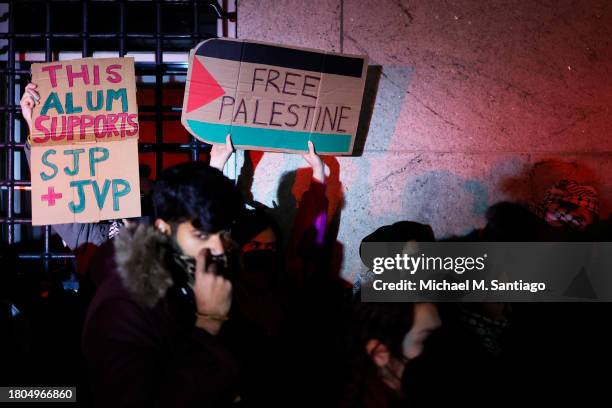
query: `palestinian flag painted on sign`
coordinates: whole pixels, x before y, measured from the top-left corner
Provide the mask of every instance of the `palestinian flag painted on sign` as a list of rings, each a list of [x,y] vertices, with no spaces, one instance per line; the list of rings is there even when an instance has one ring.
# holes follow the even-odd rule
[[[312,140],[318,153],[323,154],[344,155],[351,154],[357,129],[367,70],[367,57],[330,53],[314,50],[232,39],[211,39],[201,43],[191,51],[181,120],[186,129],[197,138],[208,143],[224,143],[227,134],[231,132],[234,145],[239,148],[254,150],[297,152],[307,151],[307,141]]]

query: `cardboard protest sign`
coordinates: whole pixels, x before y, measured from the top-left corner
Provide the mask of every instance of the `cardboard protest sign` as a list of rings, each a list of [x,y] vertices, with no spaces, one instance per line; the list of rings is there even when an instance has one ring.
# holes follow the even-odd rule
[[[224,143],[227,134],[231,133],[234,146],[245,149],[304,153],[307,149],[307,141],[312,140],[318,154],[351,155],[357,129],[367,70],[367,57],[331,53],[314,50],[232,39],[211,39],[201,43],[191,51],[181,122],[188,131],[197,138],[208,143]]]
[[[87,58],[32,65],[32,82],[36,84],[41,98],[33,113],[33,130],[31,135],[32,225],[41,225],[81,222],[96,222],[102,220],[140,216],[140,195],[138,157],[138,138],[139,130],[133,58]]]

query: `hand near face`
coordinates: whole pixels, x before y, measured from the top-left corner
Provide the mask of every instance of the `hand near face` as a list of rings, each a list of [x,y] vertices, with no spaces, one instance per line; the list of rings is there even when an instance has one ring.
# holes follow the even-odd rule
[[[209,250],[205,248],[196,258],[196,264],[195,281],[193,289],[196,298],[197,316],[196,325],[212,334],[217,334],[224,319],[226,319],[230,309],[232,300],[232,286],[231,282],[223,277],[216,274],[216,264],[207,262]]]

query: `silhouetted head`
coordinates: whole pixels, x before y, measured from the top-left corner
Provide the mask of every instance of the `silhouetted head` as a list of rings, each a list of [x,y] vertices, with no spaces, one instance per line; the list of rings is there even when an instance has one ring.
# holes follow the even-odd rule
[[[382,226],[362,239],[359,251],[361,259],[365,265],[371,267],[375,252],[377,257],[385,255],[378,250],[366,250],[366,244],[371,243],[383,243],[387,242],[398,243],[435,242],[435,237],[433,231],[429,225],[408,221],[402,221],[390,225]],[[388,248],[390,252],[386,255],[392,255],[399,246],[396,245]]]
[[[425,341],[431,333],[440,327],[441,323],[437,307],[432,303],[411,303],[407,302],[387,303],[361,302],[358,295],[356,299],[351,333],[353,341],[351,345],[352,355],[351,359],[355,364],[355,370],[362,371],[356,376],[362,378],[374,375],[384,382],[389,388],[399,392],[401,388],[402,378],[406,373],[406,369],[410,362],[422,354]]]

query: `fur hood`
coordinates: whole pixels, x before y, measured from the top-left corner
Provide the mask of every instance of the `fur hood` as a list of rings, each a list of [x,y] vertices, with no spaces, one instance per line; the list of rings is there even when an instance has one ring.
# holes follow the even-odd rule
[[[117,235],[114,241],[115,251],[115,257],[118,273],[124,286],[136,299],[140,303],[150,308],[156,305],[158,301],[165,297],[166,293],[174,284],[171,262],[173,249],[170,237],[160,233],[153,227],[142,224],[135,227],[126,227]]]

